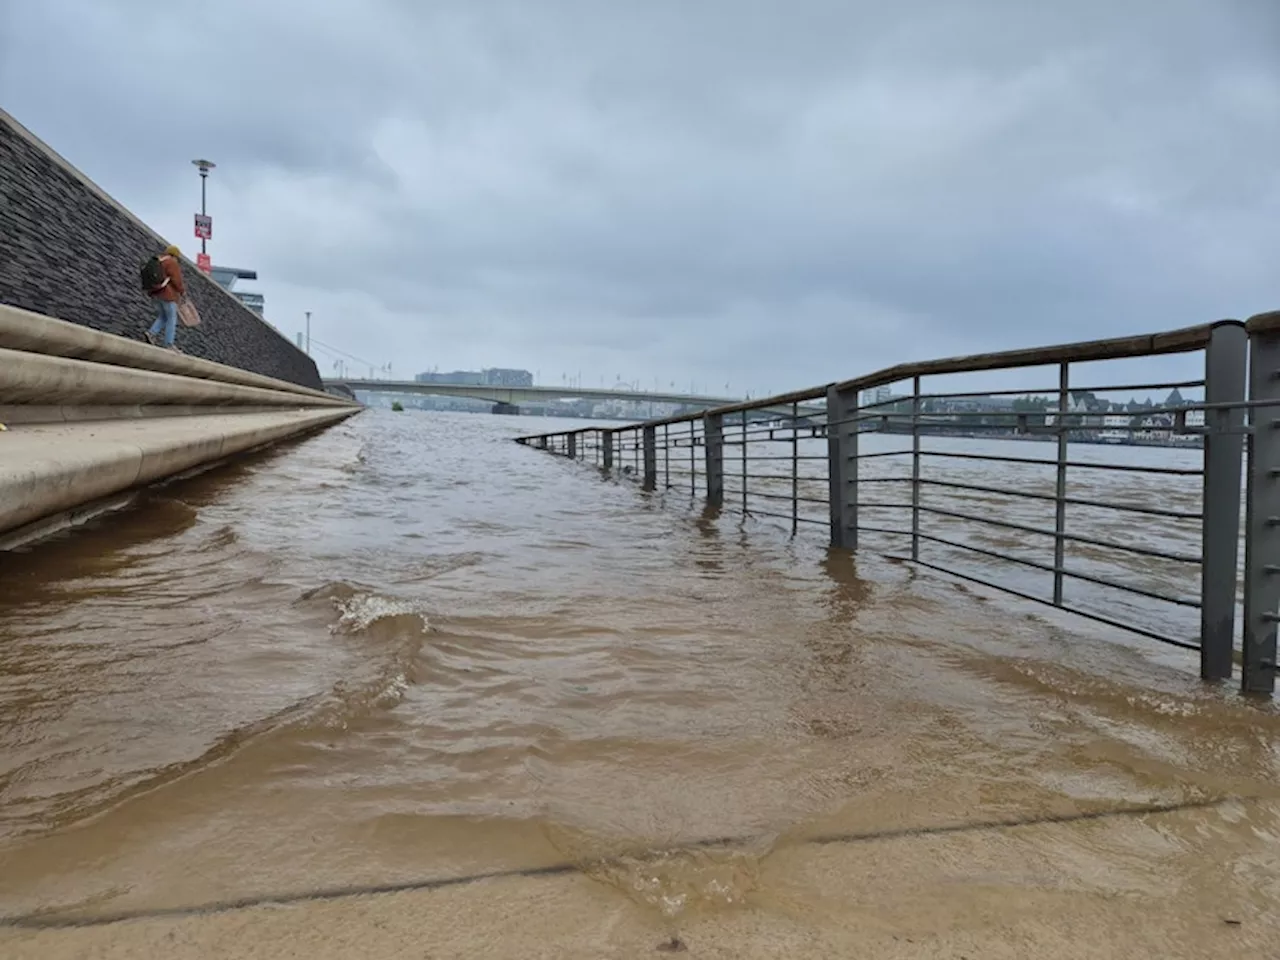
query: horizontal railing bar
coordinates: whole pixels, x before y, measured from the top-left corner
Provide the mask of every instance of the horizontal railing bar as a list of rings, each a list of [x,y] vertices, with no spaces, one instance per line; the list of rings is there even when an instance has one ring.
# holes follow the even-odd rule
[[[754,431],[756,433],[777,433],[786,432],[786,436],[757,437],[746,441],[748,445],[755,443],[782,442],[791,443],[794,439],[805,440],[818,440],[825,439],[825,434],[813,435],[814,426],[801,426],[794,429],[790,427],[776,427],[769,430]],[[726,425],[723,446],[743,446],[742,431],[733,430],[730,434],[731,428]],[[673,437],[669,446],[686,448],[690,445],[688,435],[681,437]],[[816,425],[816,429],[825,429],[826,423]],[[703,434],[698,434],[698,439],[703,441]],[[748,437],[752,435],[753,431],[747,431]],[[705,446],[702,441],[695,446]],[[798,435],[793,439],[792,432]]]
[[[751,489],[747,489],[748,497],[759,497],[768,499],[779,500],[792,501],[825,505],[829,504],[829,500],[800,496],[793,497],[789,494],[773,494]],[[735,492],[741,492],[740,486]]]
[[[1132,465],[1091,463],[1080,461],[1066,461],[1065,466],[1078,469],[1110,470],[1160,475],[1191,476],[1201,476],[1203,471],[1193,468],[1167,468]],[[1057,466],[1056,461],[1010,457],[931,451],[922,449],[920,453],[925,456],[932,456],[998,462],[1005,462],[1038,465]],[[912,482],[912,477],[895,477],[873,478],[861,477],[858,483],[879,482]],[[864,457],[874,457],[912,453],[908,451],[896,451],[891,454],[869,454]]]
[[[1094,463],[1068,460],[1063,464],[1069,468],[1109,470],[1167,475],[1190,476],[1201,476],[1203,471],[1197,468],[1151,467],[1136,465]],[[940,457],[1053,466],[1057,466],[1056,460],[940,451],[921,449],[921,455]]]
[[[941,431],[1011,430],[1018,435],[1088,434],[1108,430],[1128,432],[1142,432],[1142,426],[1108,427],[1101,424],[1069,423],[1020,423],[1020,418],[1040,417],[1095,418],[1106,415],[1065,412],[1055,408],[1041,413],[1022,414],[1003,412],[961,411],[938,415],[924,414],[917,420],[909,413],[858,414],[826,423],[825,427],[865,423],[885,423],[911,427],[914,423]],[[1280,405],[1280,398],[1219,403],[1190,403],[1184,406],[1153,409],[1133,416],[1174,415],[1197,411],[1226,410],[1249,410]],[[1184,425],[1155,428],[1180,435],[1199,435],[1206,432],[1204,427],[1188,427]],[[1003,422],[987,424],[960,422],[978,417],[1001,418]],[[949,419],[933,419],[942,415]],[[864,430],[870,434],[878,431]]]
[[[745,458],[749,461],[790,461],[794,460],[805,461],[814,461],[818,460],[825,461],[828,459],[827,455],[801,455],[797,456],[787,455],[749,455]],[[732,445],[726,442],[725,446]]]
[[[887,528],[883,528],[872,525],[857,524],[857,529],[859,533],[867,532],[887,535],[911,537],[913,534],[911,530],[903,530]]]
[[[1206,382],[1202,378],[1194,380],[1162,383],[1147,383],[1089,386],[1070,386],[1069,393],[1102,393],[1138,391],[1154,391],[1192,389],[1204,387]],[[1057,393],[1056,387],[1051,393]]]
[[[824,399],[828,388],[824,385],[819,387],[812,387],[757,400],[746,401],[705,410],[696,414],[684,414],[668,418],[646,421],[647,425],[662,426],[688,422],[692,420],[702,420],[706,414],[716,414],[724,416],[734,413],[769,409],[796,402],[804,402]],[[779,415],[787,415],[785,411],[779,409]]]
[[[1008,411],[956,411],[943,414],[921,414],[920,423],[928,425],[942,425],[949,421],[929,419],[936,416],[955,418],[998,417],[1013,421],[1021,417],[1046,417],[1093,418],[1126,415],[1097,412],[1078,412],[1054,407],[1042,411],[1021,413]],[[1173,415],[1195,411],[1256,409],[1280,405],[1280,398],[1264,398],[1260,399],[1216,402],[1200,401],[1187,401],[1184,405],[1156,407],[1127,415],[1132,418],[1147,417],[1157,415]],[[908,412],[871,413],[838,421],[830,421],[828,425],[865,421],[911,422],[912,414]],[[1063,425],[1065,430],[1079,431],[1101,428],[1101,424],[1072,423]],[[897,398],[896,403],[910,402],[911,397]]]
[[[940,565],[921,560],[889,554],[884,554],[887,558],[908,563],[913,563],[962,580],[981,585],[1027,600],[1054,608],[1170,645],[1190,650],[1200,650],[1200,644],[1176,639],[1099,614],[1066,604],[1056,604],[1050,600],[971,575],[960,573]]]
[[[1056,384],[1043,390],[1027,389],[1014,389],[945,393],[921,393],[918,398],[922,400],[943,399],[966,399],[1003,396],[1022,397],[1031,397],[1035,396],[1057,398],[1060,392],[1060,386]],[[1188,381],[1108,386],[1070,386],[1068,392],[1073,394],[1085,393],[1152,390],[1190,389],[1204,386],[1204,379]],[[911,400],[911,394],[891,401],[882,401],[881,404]],[[1006,412],[1035,414],[1035,411],[991,411],[1002,413]]]
[[[773,481],[777,481],[789,484],[791,480],[790,476],[759,474],[747,474],[746,479],[759,481],[767,483]],[[830,481],[825,477],[797,477],[799,483],[816,484],[825,487]],[[725,473],[725,479],[742,480],[744,475],[740,473]]]
[[[770,474],[750,473],[744,474],[739,471],[733,472],[726,472],[726,476],[742,477],[745,476],[750,479],[771,480],[784,480],[789,482],[793,479],[790,475],[780,474]],[[795,479],[801,482],[806,482],[827,483],[829,478],[825,477],[797,477]]]
[[[881,458],[885,457],[909,455],[913,453],[912,449],[908,447],[902,450],[894,451],[874,452],[857,454],[849,458],[850,461]],[[909,440],[910,437],[904,435],[904,440]]]
[[[749,426],[746,432],[748,436],[755,434],[782,431],[803,431],[825,426],[825,419],[814,419],[817,415],[809,415],[805,422],[769,424],[768,422],[757,422],[753,425]],[[732,422],[724,422],[724,429],[726,441],[733,437],[740,438],[743,432],[740,425]]]
[[[1090,545],[1160,559],[1198,565],[1202,562],[1200,557],[1184,554],[1176,554],[1143,547],[1125,545],[1075,534],[1063,533],[1062,538],[1066,541]],[[1011,521],[988,518],[921,504],[918,509],[922,512],[1016,530],[1036,535],[1054,538],[1058,536],[1055,530],[1036,527]]]
[[[1066,567],[1059,567],[1011,554],[999,552],[922,532],[910,534],[927,541],[970,552],[993,559],[1025,566],[1047,573],[1061,575],[1128,593],[1176,605],[1200,608],[1200,601],[1177,597],[1173,597],[1143,588],[1118,583],[1094,575],[1072,570]]]
[[[1042,389],[1010,389],[983,391],[941,393],[923,392],[918,396],[922,400],[951,399],[965,399],[1006,396],[1020,397],[1049,396],[1056,398],[1059,393],[1059,386],[1055,385]],[[898,401],[912,399],[912,395],[908,394],[904,397],[897,397]],[[1070,389],[1075,393],[1075,388]]]
[[[766,516],[790,521],[794,517],[790,514],[782,514],[756,509],[751,509],[747,511],[747,516]],[[817,519],[799,515],[794,518],[797,522],[826,525],[830,522],[826,519]],[[740,509],[733,512],[741,513]]]
[[[1069,504],[1176,519],[1198,520],[1202,519],[1202,514],[1166,510],[1159,508],[1087,500],[1082,498],[1064,497],[1063,502]],[[945,481],[922,478],[919,482],[923,484],[1010,496],[1053,502],[1057,500],[1055,495],[961,483],[953,481]]]
[[[1160,333],[1006,351],[900,364],[865,376],[837,383],[836,388],[842,391],[867,389],[911,378],[951,373],[981,372],[1022,367],[1043,366],[1065,362],[1085,362],[1190,352],[1203,348],[1209,341],[1212,324],[1201,325]]]

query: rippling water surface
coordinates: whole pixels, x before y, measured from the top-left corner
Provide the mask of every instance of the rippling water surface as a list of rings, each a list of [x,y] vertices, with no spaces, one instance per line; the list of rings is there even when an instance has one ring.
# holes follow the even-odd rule
[[[1123,829],[1058,835],[1051,850],[1026,839],[1024,884],[1089,884],[1120,893],[1200,882],[1250,916],[1273,916],[1277,903],[1276,711],[1196,681],[1193,656],[1117,639],[1105,629],[977,591],[876,555],[829,555],[820,532],[793,539],[763,521],[705,515],[683,494],[645,495],[632,484],[510,443],[511,436],[555,426],[524,418],[370,412],[305,442],[151,493],[136,507],[68,537],[0,561],[0,914],[53,910],[105,913],[366,884],[383,884],[570,862],[674,921],[686,912],[804,888],[803,878],[769,878],[770,854],[818,835],[1057,815],[1124,805],[1243,797],[1234,807],[1203,810],[1173,826],[1136,819]],[[968,463],[955,475],[987,482],[1024,482]],[[1195,493],[1168,486],[1164,503]],[[1128,451],[1127,456],[1188,456],[1164,451]],[[1223,872],[1203,872],[1206,849]],[[1018,537],[992,546],[1020,550]]]

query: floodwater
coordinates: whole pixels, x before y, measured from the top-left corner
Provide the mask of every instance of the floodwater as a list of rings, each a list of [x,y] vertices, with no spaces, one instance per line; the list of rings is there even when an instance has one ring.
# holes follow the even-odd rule
[[[1200,449],[1070,444],[1065,483],[1062,601],[1067,607],[1145,631],[1174,645],[1198,642],[1201,544],[1202,454]],[[1055,444],[1031,441],[928,436],[921,438],[919,516],[916,546],[919,560],[1047,602],[1054,596]],[[726,427],[725,506],[732,512],[745,512],[790,530],[793,506],[797,528],[822,537],[829,526],[827,442],[796,431],[755,426],[750,430],[744,490],[741,440],[735,428]],[[912,463],[910,437],[869,433],[860,440],[858,511],[861,546],[880,555],[911,556]],[[700,490],[705,481],[701,447],[693,447],[676,432],[658,446],[658,482],[678,491]],[[638,473],[638,443],[627,434],[623,459]],[[1239,551],[1238,564],[1243,585],[1243,550]]]
[[[852,864],[864,834],[1043,819],[1145,806],[1199,805],[1181,812],[1003,834],[1001,857],[965,856],[936,864],[951,890],[999,887],[1008,898],[1069,889],[1128,899],[1185,896],[1262,942],[1280,944],[1279,716],[1273,706],[1199,684],[1194,654],[1117,636],[1111,629],[980,590],[865,550],[855,558],[826,551],[821,530],[792,539],[774,523],[705,514],[684,494],[646,495],[632,483],[509,442],[556,424],[524,418],[372,411],[306,441],[150,493],[133,508],[59,540],[0,558],[0,916],[95,917],[572,864],[673,935],[716,911],[798,909],[820,927],[830,885],[801,868],[814,839],[842,839]],[[1000,467],[965,464],[966,476],[1001,483]],[[1131,450],[1123,455],[1170,463],[1187,452]]]

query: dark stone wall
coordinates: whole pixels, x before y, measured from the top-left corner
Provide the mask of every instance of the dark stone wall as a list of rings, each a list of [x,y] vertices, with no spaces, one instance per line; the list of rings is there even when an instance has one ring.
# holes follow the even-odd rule
[[[163,250],[167,243],[66,167],[62,161],[0,113],[0,302],[139,341],[155,316],[155,304],[139,287],[139,268],[147,257]],[[321,382],[316,366],[309,357],[190,263],[182,262],[188,295],[200,313],[202,322],[198,328],[178,328],[178,344],[185,353],[320,390]]]

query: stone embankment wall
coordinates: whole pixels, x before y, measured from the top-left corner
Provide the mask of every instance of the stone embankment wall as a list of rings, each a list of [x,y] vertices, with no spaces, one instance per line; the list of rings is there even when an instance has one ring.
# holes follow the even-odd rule
[[[138,288],[139,265],[167,243],[0,109],[0,302],[138,341],[154,316],[154,303]],[[323,388],[315,363],[286,338],[187,261],[183,265],[187,289],[203,320],[199,328],[179,330],[179,344],[187,354],[318,390]]]

